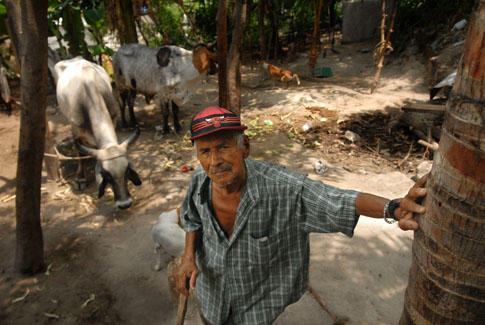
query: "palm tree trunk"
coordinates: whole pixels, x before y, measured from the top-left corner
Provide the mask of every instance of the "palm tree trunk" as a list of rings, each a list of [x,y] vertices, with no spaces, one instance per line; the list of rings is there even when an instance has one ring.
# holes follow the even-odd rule
[[[447,105],[439,149],[436,153],[432,170],[427,182],[428,192],[426,203],[427,213],[419,217],[420,229],[416,231],[413,246],[413,257],[405,299],[404,309],[399,324],[451,324],[482,323],[485,319],[485,140],[485,1],[478,0],[469,28],[462,58],[454,87]]]

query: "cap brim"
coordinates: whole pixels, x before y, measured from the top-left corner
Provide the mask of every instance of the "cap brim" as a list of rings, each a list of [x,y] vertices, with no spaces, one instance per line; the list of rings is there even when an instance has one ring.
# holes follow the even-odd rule
[[[220,127],[216,129],[194,136],[190,138],[189,139],[193,141],[194,140],[201,137],[220,131],[225,130],[246,130],[247,128],[247,126],[243,126],[234,126]]]

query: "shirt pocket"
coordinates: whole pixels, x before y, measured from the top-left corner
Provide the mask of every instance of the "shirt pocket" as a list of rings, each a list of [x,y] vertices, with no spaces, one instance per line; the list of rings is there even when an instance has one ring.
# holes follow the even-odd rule
[[[270,237],[266,236],[259,238],[255,238],[249,235],[249,260],[250,264],[255,265],[269,265],[278,259],[278,244],[281,236]]]

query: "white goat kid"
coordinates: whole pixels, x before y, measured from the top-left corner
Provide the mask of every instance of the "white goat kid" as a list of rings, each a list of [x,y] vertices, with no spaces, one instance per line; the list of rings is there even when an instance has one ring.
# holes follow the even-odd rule
[[[157,271],[161,269],[162,259],[163,255],[167,254],[172,258],[178,257],[183,255],[185,247],[185,233],[179,223],[179,209],[175,209],[170,211],[161,213],[157,222],[152,229],[152,238],[155,244],[154,253],[156,256],[154,270]]]

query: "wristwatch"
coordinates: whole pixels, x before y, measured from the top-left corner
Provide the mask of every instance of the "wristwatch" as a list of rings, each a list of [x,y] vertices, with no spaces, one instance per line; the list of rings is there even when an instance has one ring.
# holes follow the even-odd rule
[[[398,219],[397,219],[394,213],[396,209],[400,206],[400,200],[398,199],[393,199],[386,203],[383,213],[384,217],[384,219],[387,223],[392,224],[400,220]]]

